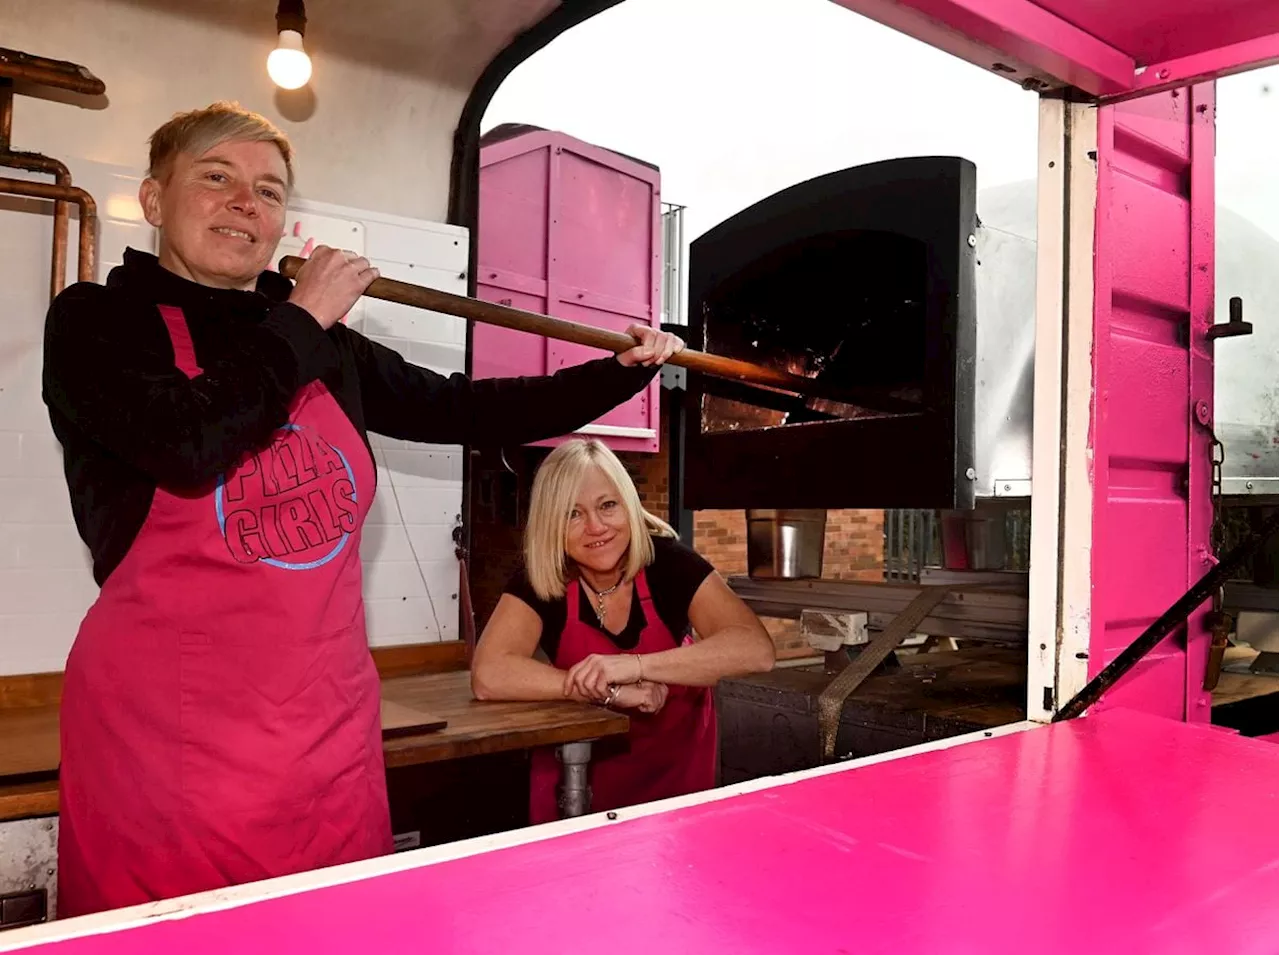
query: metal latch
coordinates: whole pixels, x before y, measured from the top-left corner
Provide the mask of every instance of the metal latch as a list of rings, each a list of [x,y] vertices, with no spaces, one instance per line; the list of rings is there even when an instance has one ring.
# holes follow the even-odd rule
[[[1206,337],[1210,340],[1248,335],[1252,335],[1252,324],[1243,320],[1242,315],[1242,298],[1233,296],[1229,301],[1229,321],[1225,323],[1216,323],[1207,330]]]

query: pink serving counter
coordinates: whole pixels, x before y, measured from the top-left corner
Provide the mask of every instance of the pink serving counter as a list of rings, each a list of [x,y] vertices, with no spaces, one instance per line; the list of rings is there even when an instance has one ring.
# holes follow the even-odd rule
[[[81,936],[35,946],[40,955],[133,955],[237,953],[551,953],[574,952],[776,955],[780,953],[1122,953],[1277,952],[1277,745],[1206,727],[1113,708],[1097,716],[1047,726],[1024,724],[901,755],[752,783],[711,797],[632,810],[616,821],[597,816],[358,865],[233,893],[41,928],[0,940],[0,946],[56,934]]]

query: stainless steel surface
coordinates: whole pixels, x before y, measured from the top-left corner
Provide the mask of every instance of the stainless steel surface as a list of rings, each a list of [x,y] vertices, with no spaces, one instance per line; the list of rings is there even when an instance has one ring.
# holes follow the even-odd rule
[[[558,801],[560,813],[563,818],[582,816],[590,812],[591,796],[588,773],[592,746],[591,741],[581,741],[561,745],[557,750],[562,769],[562,778]]]
[[[980,502],[974,510],[963,514],[962,520],[965,533],[965,544],[968,561],[967,569],[973,571],[997,571],[1005,568],[1008,552],[1008,542],[1006,514],[1003,510],[984,508]]]
[[[1280,471],[1280,414],[1280,245],[1276,240],[1234,212],[1218,207],[1216,224],[1215,295],[1216,322],[1227,322],[1230,297],[1237,296],[1243,300],[1243,319],[1253,324],[1253,334],[1214,341],[1214,429],[1226,452],[1222,470],[1224,495],[1276,496]]]
[[[684,261],[685,255],[684,224],[684,206],[662,203],[662,245],[663,265],[661,286],[662,306],[662,322],[683,325],[687,324],[684,308],[686,298]]]
[[[57,878],[56,874],[59,827],[57,817],[9,821],[0,826],[0,895],[40,890],[46,890],[48,894],[48,912],[56,911]],[[6,936],[0,932],[0,940]]]
[[[1001,480],[996,482],[994,497],[1029,498],[1031,491],[1031,484],[1030,479],[1020,479],[1018,480]]]
[[[1235,622],[1235,642],[1245,644],[1262,653],[1274,654],[1280,651],[1280,629],[1276,612],[1242,611],[1237,616]]]
[[[975,417],[974,488],[976,498],[1030,494],[1032,402],[1035,333],[1036,189],[1034,181],[985,190],[979,194],[976,277],[977,311],[977,343],[974,394]]]
[[[918,585],[832,580],[765,580],[736,576],[728,580],[731,588],[760,616],[797,619],[803,610],[860,611],[868,614],[868,628],[873,631],[883,630],[919,591]],[[1001,588],[981,592],[953,593],[936,608],[917,629],[927,635],[1015,645],[1025,645],[1027,628],[1027,599],[1024,576],[1009,589]],[[985,583],[980,577],[975,583]]]
[[[748,572],[751,577],[771,579],[817,578],[821,576],[827,511],[818,509],[750,509],[746,511]]]

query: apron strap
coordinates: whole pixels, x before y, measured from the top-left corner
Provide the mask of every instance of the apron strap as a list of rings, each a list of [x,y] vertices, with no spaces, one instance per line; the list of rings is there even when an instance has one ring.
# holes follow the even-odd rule
[[[642,604],[652,604],[652,599],[647,580],[645,569],[641,568],[633,581],[636,597],[640,600]]]
[[[194,378],[202,374],[203,370],[196,360],[194,347],[183,311],[179,307],[159,304],[158,308],[166,326],[173,348],[175,359],[175,366],[189,378]]]

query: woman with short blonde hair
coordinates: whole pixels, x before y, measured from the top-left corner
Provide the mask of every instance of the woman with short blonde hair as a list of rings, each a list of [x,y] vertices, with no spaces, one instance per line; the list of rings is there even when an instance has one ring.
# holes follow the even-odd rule
[[[441,376],[364,337],[341,321],[379,272],[363,256],[319,246],[291,283],[271,269],[294,179],[292,148],[273,123],[234,104],[219,103],[174,117],[151,136],[150,172],[138,194],[147,222],[159,231],[157,256],[129,248],[103,284],[83,283],[66,288],[49,308],[44,341],[44,397],[64,458],[71,503],[102,591],[81,624],[65,670],[61,723],[59,914],[75,916],[370,858],[393,850],[381,737],[379,679],[366,638],[359,540],[377,485],[368,432],[415,442],[504,446],[569,434],[640,392],[681,341],[648,327],[633,326],[636,348],[538,378],[473,380]]]
[[[294,187],[293,148],[286,135],[266,118],[229,101],[218,101],[205,108],[177,114],[153,133],[149,141],[150,150],[148,176],[161,181],[168,177],[175,159],[182,154],[201,156],[226,141],[271,143],[279,152],[286,169],[285,186],[289,191]]]
[[[626,710],[631,720],[627,752],[597,756],[591,766],[592,809],[607,810],[710,788],[715,783],[716,727],[712,687],[722,678],[769,670],[774,662],[774,645],[759,621],[702,557],[681,543],[670,526],[644,509],[635,486],[619,459],[599,440],[574,438],[550,452],[535,476],[524,540],[525,567],[509,583],[481,637],[472,666],[472,689],[478,699],[537,700],[569,697]],[[550,750],[533,754],[529,816],[535,824],[556,818],[556,763]]]

